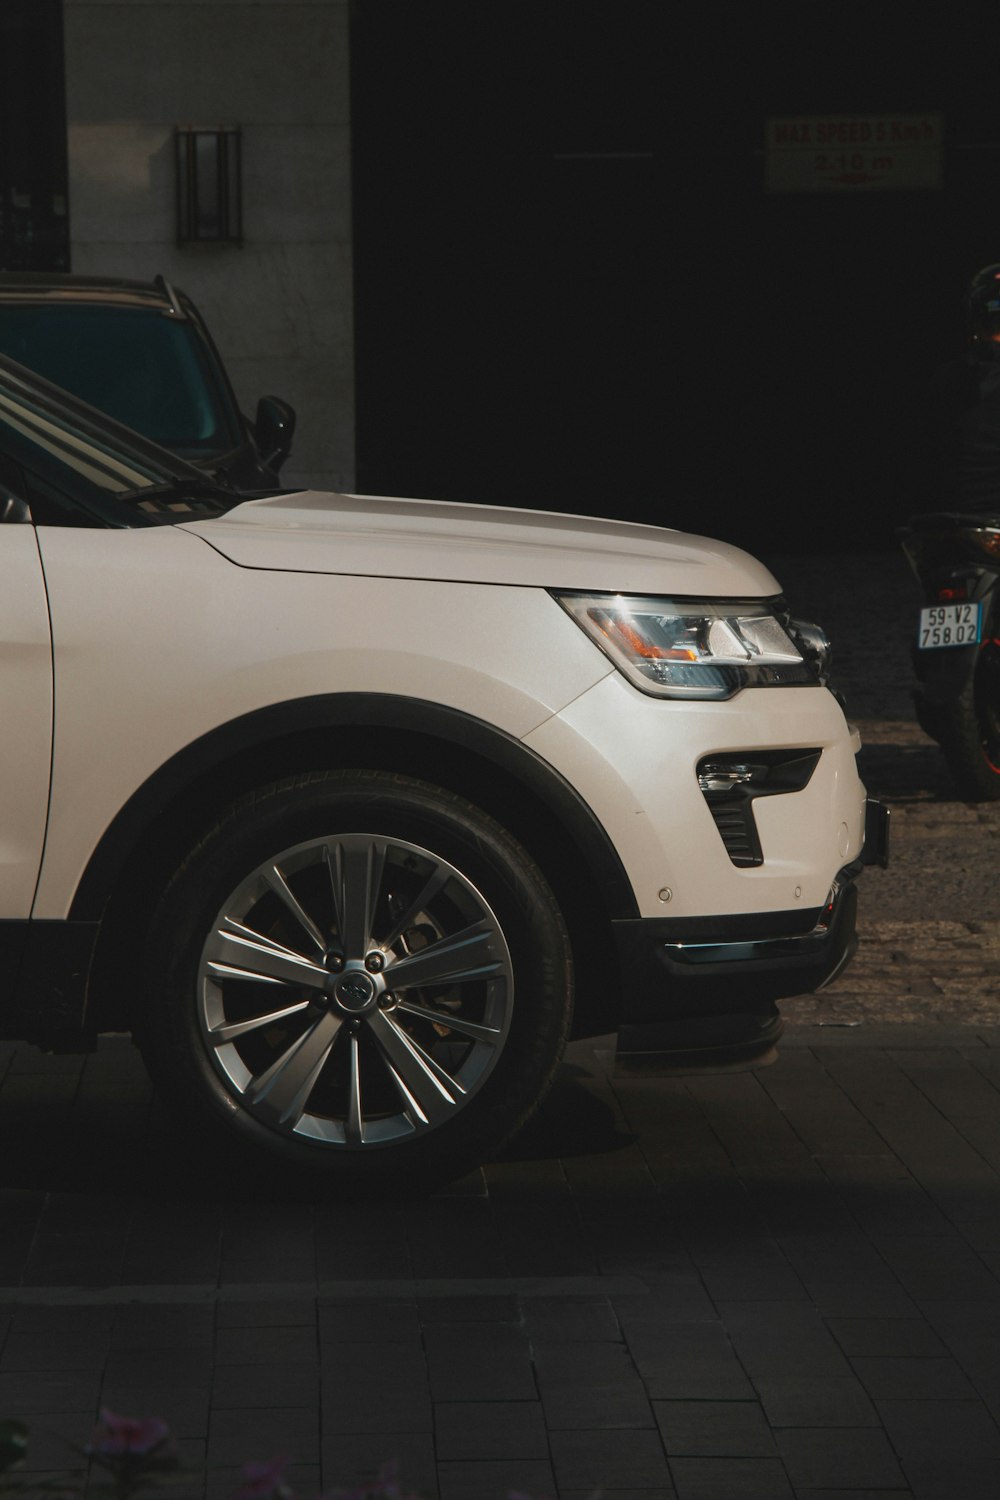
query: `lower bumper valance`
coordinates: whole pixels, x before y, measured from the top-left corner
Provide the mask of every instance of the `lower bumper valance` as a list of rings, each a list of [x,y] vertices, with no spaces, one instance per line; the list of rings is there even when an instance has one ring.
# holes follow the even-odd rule
[[[821,989],[837,975],[856,950],[856,877],[861,865],[854,864],[840,873],[824,907],[801,911],[686,919],[648,918],[614,923],[619,972],[624,980],[620,1009],[619,1050],[668,1049],[671,1035],[684,1047],[725,1045],[726,1037],[747,1034],[747,1017],[774,1039],[774,1001]]]

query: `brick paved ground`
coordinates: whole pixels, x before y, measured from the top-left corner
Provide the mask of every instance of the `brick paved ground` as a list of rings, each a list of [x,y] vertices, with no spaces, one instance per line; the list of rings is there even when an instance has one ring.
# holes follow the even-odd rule
[[[0,1047],[0,1410],[31,1422],[33,1467],[77,1462],[65,1444],[84,1442],[100,1405],[169,1419],[193,1474],[179,1491],[224,1500],[245,1458],[290,1455],[292,1480],[303,1497],[365,1476],[388,1457],[432,1500],[503,1500],[508,1488],[580,1500],[600,1487],[605,1500],[872,1500],[876,1496],[993,1500],[1000,1494],[1000,901],[995,874],[1000,812],[957,804],[934,751],[910,719],[900,621],[917,600],[894,559],[822,559],[775,564],[800,610],[825,621],[840,644],[841,675],[865,738],[865,776],[895,804],[895,866],[866,874],[859,959],[827,995],[788,1002],[789,1030],[776,1064],[752,1071],[688,1077],[615,1076],[610,1038],[575,1044],[541,1117],[506,1158],[425,1202],[350,1205],[226,1183],[206,1163],[179,1160],[170,1128],[127,1041],[110,1038],[89,1058],[46,1058],[26,1047]]]
[[[798,613],[822,622],[834,642],[835,675],[863,738],[861,769],[869,789],[891,803],[893,844],[891,869],[865,872],[861,904],[859,956],[838,983],[823,995],[790,1003],[784,1012],[797,1021],[852,1020],[866,1026],[880,1020],[918,1022],[923,1025],[1000,1024],[1000,803],[960,803],[936,746],[913,719],[909,649],[921,601],[918,589],[900,553],[850,557],[767,558]]]

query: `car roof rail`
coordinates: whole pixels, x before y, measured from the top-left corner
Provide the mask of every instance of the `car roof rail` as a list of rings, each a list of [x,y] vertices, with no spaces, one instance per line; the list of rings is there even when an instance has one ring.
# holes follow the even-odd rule
[[[171,283],[167,281],[161,273],[154,278],[154,284],[162,290],[169,300],[171,315],[181,318],[185,318],[186,314],[181,306],[176,292]]]

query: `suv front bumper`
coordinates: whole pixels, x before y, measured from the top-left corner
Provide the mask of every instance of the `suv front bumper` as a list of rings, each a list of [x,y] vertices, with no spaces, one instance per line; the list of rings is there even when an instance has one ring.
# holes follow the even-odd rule
[[[863,862],[857,861],[840,871],[824,908],[689,919],[650,918],[614,922],[619,974],[623,977],[618,1043],[618,1054],[650,1053],[752,1056],[767,1049],[780,1036],[781,1024],[774,1001],[820,990],[834,979],[856,951],[857,878]],[[871,852],[885,858],[885,838],[880,838]]]

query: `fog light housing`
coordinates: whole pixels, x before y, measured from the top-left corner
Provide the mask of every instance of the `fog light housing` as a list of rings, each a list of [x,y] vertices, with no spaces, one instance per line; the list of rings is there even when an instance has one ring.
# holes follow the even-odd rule
[[[765,863],[752,808],[755,797],[798,792],[808,784],[822,753],[818,748],[775,751],[747,751],[705,756],[697,764],[698,783],[732,863],[744,869]]]

